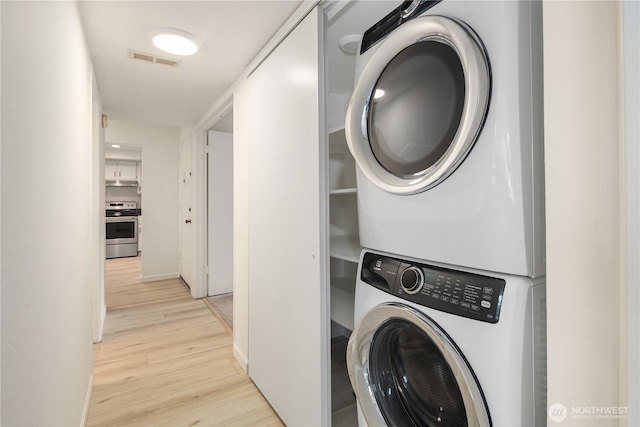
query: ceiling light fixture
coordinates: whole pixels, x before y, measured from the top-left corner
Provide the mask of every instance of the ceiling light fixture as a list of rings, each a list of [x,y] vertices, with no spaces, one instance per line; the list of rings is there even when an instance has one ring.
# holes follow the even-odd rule
[[[348,55],[354,55],[357,53],[360,42],[362,37],[356,34],[348,35],[341,38],[338,43],[340,50],[344,53]]]
[[[114,144],[112,144],[111,147],[114,148],[120,148],[120,145]]]
[[[172,54],[181,55],[192,55],[198,51],[198,45],[191,34],[182,30],[171,28],[158,28],[152,32],[152,41],[155,46],[164,51]]]

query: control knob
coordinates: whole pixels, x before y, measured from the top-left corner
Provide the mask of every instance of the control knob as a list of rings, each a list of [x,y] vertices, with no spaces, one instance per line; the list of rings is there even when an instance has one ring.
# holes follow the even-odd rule
[[[422,288],[424,281],[424,277],[421,269],[414,266],[411,266],[403,271],[400,277],[400,284],[403,290],[407,293],[412,295],[418,293]]]

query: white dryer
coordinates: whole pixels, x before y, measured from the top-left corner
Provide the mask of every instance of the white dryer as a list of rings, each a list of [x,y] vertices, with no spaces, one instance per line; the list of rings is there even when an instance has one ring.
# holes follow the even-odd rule
[[[541,279],[487,273],[469,269],[456,270],[364,249],[361,256],[356,287],[355,328],[350,338],[347,351],[347,364],[352,385],[357,397],[360,426],[420,426],[424,425],[457,426],[542,426],[546,424],[546,366],[545,285]]]
[[[355,88],[347,112],[345,130],[349,147],[356,160],[360,237],[362,246],[432,261],[536,278],[545,274],[542,91],[542,30],[540,1],[416,0],[404,3],[364,34],[357,59]]]

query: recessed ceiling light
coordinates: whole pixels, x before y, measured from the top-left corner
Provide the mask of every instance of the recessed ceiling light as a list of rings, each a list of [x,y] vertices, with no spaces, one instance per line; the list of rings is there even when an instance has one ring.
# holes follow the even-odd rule
[[[194,38],[190,33],[174,28],[158,28],[152,32],[152,41],[155,46],[166,52],[178,55],[191,55],[197,52],[198,46]]]
[[[356,34],[348,35],[342,37],[339,41],[339,47],[345,54],[350,55],[356,55],[361,40],[361,36]]]

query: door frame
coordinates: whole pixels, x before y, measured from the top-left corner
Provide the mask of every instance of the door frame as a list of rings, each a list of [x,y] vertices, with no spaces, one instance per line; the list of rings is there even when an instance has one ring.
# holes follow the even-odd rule
[[[184,218],[183,213],[184,206],[183,206],[185,194],[189,195],[189,203],[192,215],[190,215],[191,224],[193,224],[193,205],[195,193],[193,183],[195,174],[194,167],[194,144],[192,131],[181,134],[178,153],[179,187],[178,233],[179,237],[178,246],[178,268],[181,280],[190,288],[194,286],[197,280],[195,277],[196,270],[195,265],[195,256],[196,246],[193,241],[196,237],[193,225],[190,225],[192,232],[189,250],[191,253],[190,265],[185,269],[184,261],[185,245],[184,247],[185,228],[182,222]],[[184,172],[183,167],[183,143],[190,150],[189,187],[187,192],[184,187],[185,177],[181,174]]]
[[[194,283],[191,287],[191,293],[194,298],[205,298],[208,292],[207,269],[207,238],[208,234],[207,219],[207,148],[208,131],[233,109],[233,86],[230,86],[225,92],[198,122],[192,130],[193,142],[193,193],[194,197],[192,205],[194,232]]]

